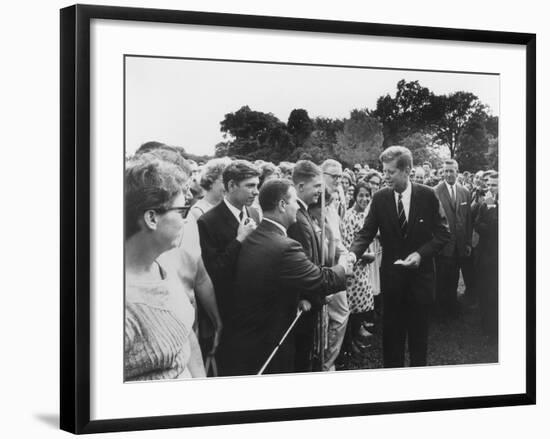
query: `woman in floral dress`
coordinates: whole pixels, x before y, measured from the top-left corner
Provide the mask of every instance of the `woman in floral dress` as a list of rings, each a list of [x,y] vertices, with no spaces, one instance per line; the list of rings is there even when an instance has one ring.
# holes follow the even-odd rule
[[[347,279],[347,292],[350,314],[347,333],[344,348],[348,353],[363,354],[371,334],[368,330],[373,324],[374,298],[367,264],[373,260],[375,256],[370,253],[365,253],[355,265],[353,275]],[[345,214],[343,222],[343,242],[345,247],[349,249],[356,235],[363,226],[367,213],[367,207],[371,198],[371,192],[367,183],[362,181],[356,184],[353,198],[354,204]]]

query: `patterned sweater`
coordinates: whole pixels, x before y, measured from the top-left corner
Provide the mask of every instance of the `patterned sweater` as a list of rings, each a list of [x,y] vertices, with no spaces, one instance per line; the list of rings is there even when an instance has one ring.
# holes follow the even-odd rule
[[[127,280],[126,288],[124,351],[124,381],[177,379],[205,376],[200,349],[192,328],[194,317],[194,309],[187,296],[178,285],[177,276],[168,274],[162,269],[163,280],[148,282]]]

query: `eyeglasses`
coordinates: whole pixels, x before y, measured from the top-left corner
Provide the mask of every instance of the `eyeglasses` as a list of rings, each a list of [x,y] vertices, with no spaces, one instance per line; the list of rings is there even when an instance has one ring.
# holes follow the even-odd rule
[[[380,182],[378,182],[370,180],[369,183],[369,184],[377,186],[380,186]]]
[[[325,175],[329,175],[330,176],[334,179],[336,179],[334,180],[340,179],[342,178],[342,174],[333,174],[325,172],[324,173]]]
[[[191,207],[191,205],[187,205],[185,206],[171,207],[169,208],[155,207],[147,209],[145,210],[152,210],[158,213],[167,213],[167,212],[176,210],[182,217],[184,220],[188,215],[189,211]]]

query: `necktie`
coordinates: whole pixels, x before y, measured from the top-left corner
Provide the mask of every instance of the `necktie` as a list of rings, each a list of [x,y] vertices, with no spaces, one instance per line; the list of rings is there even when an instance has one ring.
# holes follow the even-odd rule
[[[241,210],[239,214],[239,222],[241,222],[242,224],[244,216],[244,211]]]
[[[453,210],[456,206],[456,202],[455,187],[453,184],[451,187],[451,199]]]
[[[407,221],[406,216],[404,211],[404,207],[402,201],[402,193],[398,194],[398,214],[399,224],[403,238],[404,237],[406,236],[407,228]]]

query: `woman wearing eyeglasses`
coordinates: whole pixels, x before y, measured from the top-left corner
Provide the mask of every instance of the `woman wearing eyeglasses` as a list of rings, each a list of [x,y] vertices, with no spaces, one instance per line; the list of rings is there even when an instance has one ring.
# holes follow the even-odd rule
[[[178,277],[171,268],[158,263],[158,256],[179,245],[182,238],[184,220],[189,210],[182,188],[188,178],[177,165],[162,160],[150,154],[143,154],[127,163],[125,177],[125,327],[124,350],[124,381],[173,379],[205,376],[200,349],[192,328],[195,312],[186,294],[182,293]]]

